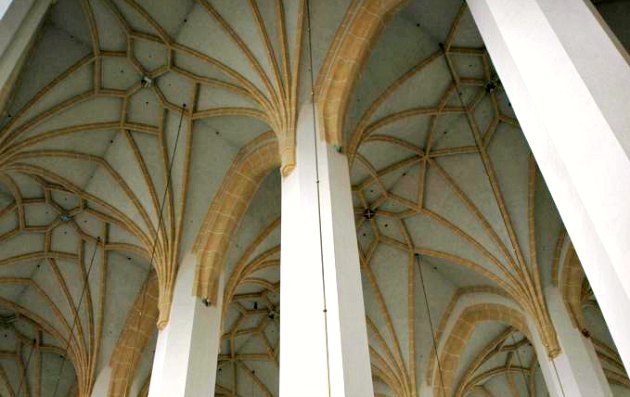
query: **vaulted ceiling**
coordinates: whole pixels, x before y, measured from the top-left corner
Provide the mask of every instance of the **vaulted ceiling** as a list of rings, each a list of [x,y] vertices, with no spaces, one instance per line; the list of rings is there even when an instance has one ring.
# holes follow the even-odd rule
[[[280,167],[290,169],[293,153],[288,151],[298,109],[310,92],[310,69],[319,83],[335,41],[343,32],[345,18],[362,5],[359,0],[310,1],[272,0],[227,1],[59,0],[51,7],[0,120],[0,395],[88,395],[94,389],[114,395],[146,394],[157,327],[166,324],[177,262],[206,236],[206,224],[224,203],[215,198],[233,195],[241,161],[271,148],[271,174],[258,175],[248,188],[251,200],[231,199],[240,210],[238,219],[224,220],[235,238],[217,244],[225,286],[217,395],[278,395],[279,344]],[[432,388],[463,396],[544,395],[545,389],[529,339],[534,331],[540,333],[548,353],[558,348],[542,292],[548,284],[563,285],[577,325],[590,329],[612,384],[629,384],[583,274],[562,265],[571,244],[467,8],[460,1],[412,0],[389,18],[372,45],[341,118],[343,146],[350,162],[375,391],[380,395],[417,396]],[[630,43],[630,34],[618,15],[630,15],[627,1],[597,4],[623,43]],[[212,283],[203,276],[197,291],[212,291]],[[568,280],[580,276],[579,288],[570,289]],[[535,331],[522,321],[525,315],[534,319]],[[467,342],[456,350],[455,338]],[[151,333],[133,332],[145,325]]]

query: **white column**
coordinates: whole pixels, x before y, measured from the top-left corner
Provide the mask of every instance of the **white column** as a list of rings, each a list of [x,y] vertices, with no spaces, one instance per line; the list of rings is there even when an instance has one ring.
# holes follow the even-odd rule
[[[299,116],[297,132],[296,168],[282,182],[281,275],[281,304],[280,395],[284,397],[307,396],[372,396],[373,391],[358,251],[347,159],[315,135],[313,128],[313,114],[311,105],[305,105]]]
[[[468,0],[469,6],[524,132],[573,242],[626,368],[630,368],[630,243],[630,110],[630,69],[627,55],[603,23],[588,0]]]
[[[427,385],[426,380],[422,382],[421,381],[419,396],[426,397],[433,397],[433,386],[431,385]]]
[[[221,327],[222,279],[220,283],[219,302],[210,306],[203,305],[202,300],[192,295],[197,255],[187,254],[180,266],[175,286],[169,324],[159,332],[155,353],[149,392],[149,397],[195,397],[214,396]]]
[[[578,329],[574,327],[562,297],[558,289],[554,287],[546,288],[545,294],[549,312],[556,332],[561,351],[553,360],[549,358],[538,334],[533,334],[533,343],[547,388],[551,396],[558,397],[574,396],[579,397],[612,397],[612,393],[595,350],[590,340],[584,337]],[[529,327],[533,330],[537,329],[534,322],[530,318]]]
[[[91,395],[96,397],[101,396],[108,396],[109,387],[111,379],[111,367],[107,364],[101,371],[97,377],[93,387]]]
[[[558,339],[562,351],[559,356],[554,359],[555,368],[566,395],[592,397],[612,397],[611,390],[594,347],[589,339],[585,338],[580,331],[573,324],[560,291],[556,287],[551,287],[546,290],[546,297],[548,308]]]
[[[0,22],[0,109],[4,108],[14,84],[42,23],[52,0],[13,0]]]

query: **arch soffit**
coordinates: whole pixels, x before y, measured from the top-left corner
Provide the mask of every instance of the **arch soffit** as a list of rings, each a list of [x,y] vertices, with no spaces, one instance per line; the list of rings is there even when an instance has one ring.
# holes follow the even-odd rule
[[[531,340],[532,336],[527,319],[527,313],[521,308],[501,290],[490,287],[483,287],[479,288],[464,288],[457,290],[443,314],[435,332],[440,360],[440,365],[444,375],[444,385],[447,390],[451,390],[458,363],[475,328],[482,322],[493,321],[501,322],[518,330]],[[434,350],[429,357],[425,378],[428,384],[434,386],[435,395],[440,395],[441,385],[435,359]]]
[[[343,124],[349,100],[360,71],[367,60],[373,46],[389,20],[405,4],[407,0],[366,0],[364,1],[354,1],[346,15],[336,34],[317,80],[315,96],[318,105],[320,124],[323,128],[322,133],[328,143],[339,145],[343,145]]]
[[[212,303],[217,301],[219,279],[225,263],[228,245],[232,238],[253,197],[264,179],[270,172],[280,167],[280,158],[278,150],[278,143],[273,132],[267,132],[254,139],[241,149],[234,160],[210,206],[192,250],[197,254],[198,260],[194,286],[194,294],[199,297],[208,298]]]

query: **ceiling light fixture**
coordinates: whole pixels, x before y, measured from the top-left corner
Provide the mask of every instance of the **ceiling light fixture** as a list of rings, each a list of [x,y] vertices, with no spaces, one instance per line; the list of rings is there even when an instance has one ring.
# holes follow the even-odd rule
[[[363,217],[367,220],[371,220],[375,215],[376,214],[375,210],[369,209],[371,208],[366,208],[363,213]]]
[[[153,84],[153,79],[148,76],[144,75],[141,80],[141,84],[143,88],[150,88]]]

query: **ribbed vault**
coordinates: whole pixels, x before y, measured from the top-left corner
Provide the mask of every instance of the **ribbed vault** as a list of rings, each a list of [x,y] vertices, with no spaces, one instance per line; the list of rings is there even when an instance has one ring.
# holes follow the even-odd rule
[[[273,0],[191,0],[160,2],[145,0],[58,0],[49,12],[0,117],[0,395],[90,395],[93,390],[113,396],[146,395],[156,334],[167,323],[178,262],[190,251],[200,258],[194,294],[215,303],[223,290],[223,325],[216,395],[278,395],[279,342],[280,175],[289,173],[295,163],[294,141],[297,111],[312,92],[316,99],[322,134],[345,151],[350,163],[375,392],[383,396],[419,396],[430,390],[455,396],[544,395],[545,390],[530,339],[538,334],[550,357],[560,352],[544,298],[545,287],[559,286],[576,327],[591,337],[610,383],[622,390],[630,385],[553,202],[466,6],[460,0],[365,0],[311,1]],[[627,5],[604,1],[596,3],[624,44],[630,36],[618,17],[629,14]],[[310,87],[311,68],[317,85]]]
[[[68,343],[67,377],[76,370],[76,393],[88,396],[95,384],[113,395],[137,391],[135,375],[144,379],[151,357],[156,321],[160,328],[167,324],[178,260],[193,249],[193,242],[200,228],[204,237],[225,225],[212,222],[213,198],[240,194],[222,181],[245,147],[259,149],[255,141],[268,148],[266,172],[281,165],[286,172],[292,168],[295,115],[301,93],[301,75],[307,71],[303,63],[306,5],[305,1],[246,1],[241,8],[228,1],[184,1],[160,2],[125,0],[61,0],[52,5],[0,117],[0,183],[3,193],[1,220],[3,290],[10,312],[26,314],[51,336],[62,351]],[[313,15],[335,15],[313,20],[314,43],[312,50],[318,69],[323,62],[331,39],[351,2],[313,6]],[[216,262],[199,269],[197,296],[214,298],[212,277],[224,267],[224,251]],[[111,385],[100,385],[99,374],[111,369]],[[243,201],[231,227],[235,229],[249,202]],[[216,246],[202,238],[201,249]],[[223,251],[228,249],[228,240],[218,243]],[[210,218],[208,230],[203,222],[206,213]],[[130,268],[122,272],[111,263]],[[145,368],[134,373],[134,364]],[[258,149],[250,160],[260,158]],[[80,293],[86,278],[88,287]]]
[[[485,334],[497,336],[509,328],[519,330],[522,339],[534,333],[540,337],[547,356],[555,357],[560,351],[544,295],[557,267],[556,246],[568,240],[552,200],[466,5],[456,1],[440,2],[412,2],[391,21],[373,47],[360,78],[345,119],[345,141],[351,167],[364,286],[375,388],[381,395],[416,396],[431,386],[434,395],[470,395],[484,395],[480,388],[498,380],[477,376],[476,359],[491,341],[471,329],[472,318],[482,318],[495,329]],[[492,291],[475,316],[461,320],[468,333],[448,338],[445,328],[454,304],[464,291]],[[525,381],[513,395],[542,395],[546,390],[531,358],[534,350],[529,346],[530,355],[520,370],[508,359],[493,369],[502,374],[522,372]],[[508,301],[521,316],[496,315],[492,294]],[[436,338],[441,359],[444,384],[436,381],[438,372],[432,340]],[[502,376],[499,382],[512,389],[510,377]],[[571,282],[583,282],[576,275],[567,275]],[[602,344],[615,350],[610,337]]]

